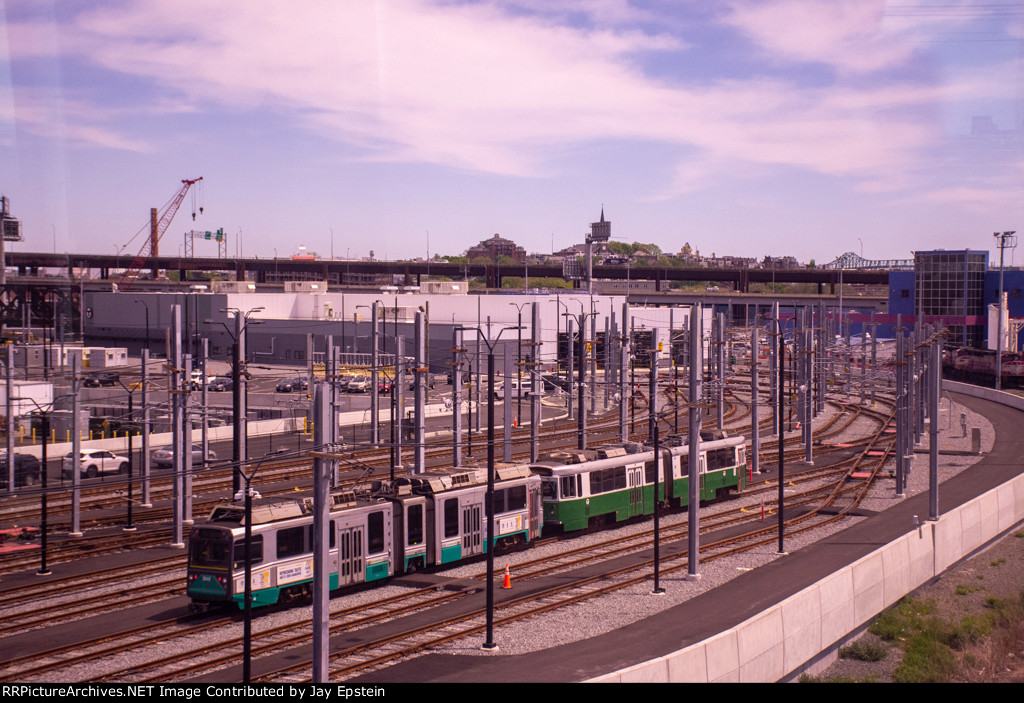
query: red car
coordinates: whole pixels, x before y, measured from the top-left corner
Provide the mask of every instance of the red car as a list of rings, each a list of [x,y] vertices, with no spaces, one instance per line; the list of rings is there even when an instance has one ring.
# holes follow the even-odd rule
[[[393,382],[390,378],[382,377],[378,381],[378,393],[390,393],[393,386]]]

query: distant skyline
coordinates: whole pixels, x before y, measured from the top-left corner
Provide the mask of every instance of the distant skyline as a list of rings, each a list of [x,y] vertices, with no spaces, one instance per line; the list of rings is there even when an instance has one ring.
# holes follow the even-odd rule
[[[987,249],[997,261],[992,232],[1024,229],[1024,4],[1006,1],[736,0],[708,3],[695,0],[381,0],[349,3],[315,0],[292,4],[141,0],[96,0],[88,3],[0,0],[0,186],[27,239],[13,250],[136,254],[142,247],[151,207],[163,208],[185,179],[202,176],[202,212],[192,223],[193,198],[186,199],[160,244],[162,254],[178,253],[186,229],[226,230],[229,256],[289,257],[301,245],[324,256],[396,259],[460,253],[497,232],[533,252],[551,252],[581,241],[603,207],[615,240],[651,242],[674,254],[687,242],[704,255],[791,256],[823,264],[850,250],[869,259],[908,258],[915,249]],[[196,256],[216,256],[215,243],[196,242]]]

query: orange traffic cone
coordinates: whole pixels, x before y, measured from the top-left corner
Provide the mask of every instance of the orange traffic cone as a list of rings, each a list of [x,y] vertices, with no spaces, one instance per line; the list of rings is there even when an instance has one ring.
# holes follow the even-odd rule
[[[511,589],[511,585],[510,572],[508,563],[506,563],[502,589]]]

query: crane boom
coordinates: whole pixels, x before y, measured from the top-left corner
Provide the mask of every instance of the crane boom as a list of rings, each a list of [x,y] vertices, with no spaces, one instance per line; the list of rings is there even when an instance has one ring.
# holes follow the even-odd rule
[[[123,286],[135,278],[145,263],[147,257],[155,257],[159,255],[159,240],[169,226],[186,195],[193,185],[203,180],[203,176],[195,179],[182,179],[182,186],[167,205],[163,213],[158,220],[156,209],[152,209],[151,216],[150,236],[148,240],[126,269],[119,280],[119,286]],[[154,278],[157,273],[154,269]]]

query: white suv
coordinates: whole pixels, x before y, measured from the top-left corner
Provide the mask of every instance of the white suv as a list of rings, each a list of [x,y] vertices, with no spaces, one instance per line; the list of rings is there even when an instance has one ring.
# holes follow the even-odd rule
[[[128,474],[129,459],[106,450],[98,449],[89,450],[84,449],[80,452],[77,463],[70,452],[62,460],[62,477],[67,478],[72,478],[76,463],[82,477],[93,478],[101,474],[108,474],[119,473]]]

